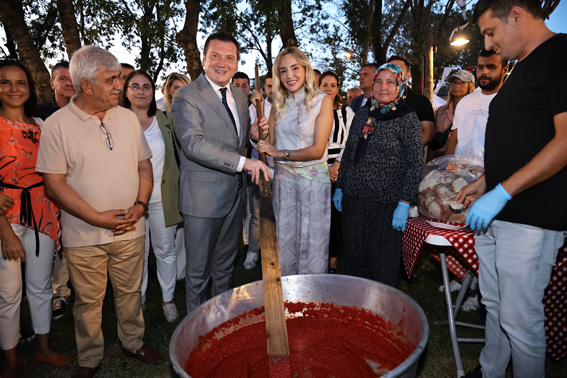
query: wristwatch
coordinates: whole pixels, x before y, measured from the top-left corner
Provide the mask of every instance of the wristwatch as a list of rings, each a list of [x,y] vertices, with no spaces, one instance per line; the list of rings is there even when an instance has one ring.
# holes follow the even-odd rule
[[[290,150],[286,149],[285,150],[285,159],[288,160],[289,160],[289,159],[291,155],[291,154]]]
[[[144,213],[145,215],[148,211],[148,207],[146,203],[142,201],[138,201],[140,200],[136,201],[134,205],[141,205],[143,207],[144,211],[143,215]]]

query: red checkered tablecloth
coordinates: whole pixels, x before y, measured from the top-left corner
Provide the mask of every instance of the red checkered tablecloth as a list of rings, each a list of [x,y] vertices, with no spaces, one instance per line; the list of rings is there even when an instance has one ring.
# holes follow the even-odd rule
[[[403,256],[408,278],[412,275],[419,253],[426,238],[430,234],[443,236],[454,246],[457,253],[446,255],[448,269],[458,277],[464,277],[467,269],[471,269],[478,273],[478,259],[474,250],[474,232],[467,227],[458,231],[443,230],[428,224],[426,220],[438,222],[422,216],[408,219],[403,237]],[[567,357],[567,242],[560,250],[557,258],[557,262],[543,301],[545,314],[545,321],[547,352],[550,358],[556,362]],[[438,260],[438,256],[432,255]]]
[[[559,250],[559,256],[543,301],[546,320],[545,321],[547,352],[551,359],[557,362],[561,359],[567,356],[567,243]]]
[[[462,279],[465,275],[468,268],[478,273],[478,260],[474,248],[475,243],[474,232],[467,227],[457,231],[446,230],[432,226],[426,222],[427,220],[439,223],[445,223],[421,216],[417,218],[409,218],[406,224],[406,229],[403,235],[403,240],[402,251],[407,274],[411,278],[419,254],[426,238],[430,235],[437,235],[445,237],[453,246],[458,252],[458,254],[447,254],[446,257],[448,268],[454,275]],[[439,260],[439,256],[433,255],[433,257]]]

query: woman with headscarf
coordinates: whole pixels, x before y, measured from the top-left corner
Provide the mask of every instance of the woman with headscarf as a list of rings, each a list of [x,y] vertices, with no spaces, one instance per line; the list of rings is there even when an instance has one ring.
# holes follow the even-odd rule
[[[388,63],[381,66],[376,72],[374,78],[374,88],[370,101],[356,113],[342,157],[333,201],[338,210],[342,210],[343,232],[345,248],[345,261],[348,274],[370,279],[397,287],[399,277],[402,236],[409,213],[409,205],[417,193],[421,178],[423,162],[422,136],[419,119],[415,113],[404,101],[407,90],[407,84],[402,70],[396,65]]]

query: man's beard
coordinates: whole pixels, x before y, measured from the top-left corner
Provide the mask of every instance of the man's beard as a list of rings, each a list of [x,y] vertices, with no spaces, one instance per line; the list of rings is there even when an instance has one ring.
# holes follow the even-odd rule
[[[479,87],[484,90],[490,91],[495,89],[501,84],[503,76],[501,74],[501,76],[494,78],[491,80],[487,77],[481,77],[478,79]],[[481,82],[482,79],[489,79],[489,82],[483,85]]]

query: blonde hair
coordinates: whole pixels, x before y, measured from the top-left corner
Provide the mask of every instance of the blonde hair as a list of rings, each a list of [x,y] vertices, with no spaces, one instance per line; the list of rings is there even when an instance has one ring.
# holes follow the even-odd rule
[[[316,80],[315,75],[308,58],[307,55],[296,47],[292,46],[285,49],[277,56],[273,65],[273,105],[275,109],[275,119],[277,123],[282,115],[286,99],[289,95],[289,92],[286,87],[282,84],[279,70],[281,63],[281,61],[285,55],[291,54],[305,70],[305,77],[304,86],[306,94],[304,101],[304,103],[307,109],[311,109],[313,99],[318,92],[320,92]]]
[[[188,84],[191,80],[185,75],[178,73],[172,73],[167,77],[163,92],[164,96],[164,103],[163,101],[165,111],[169,112],[171,111],[172,97],[169,93],[169,91],[174,81],[177,80],[181,81],[184,85]]]
[[[455,104],[456,99],[451,93],[450,87],[449,89],[447,98],[446,103],[448,108],[449,104],[453,104],[453,108],[455,111],[456,106],[456,102]],[[475,91],[476,88],[474,83],[469,81],[468,81],[464,83],[468,84],[467,85],[467,92],[463,97]]]

